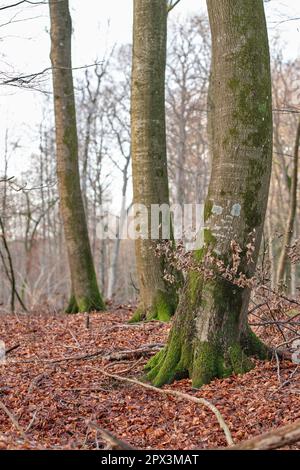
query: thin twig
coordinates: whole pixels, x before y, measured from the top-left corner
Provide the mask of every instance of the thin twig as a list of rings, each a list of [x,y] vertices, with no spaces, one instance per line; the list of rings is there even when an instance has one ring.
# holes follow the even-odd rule
[[[181,0],[175,0],[174,4],[171,0],[167,7],[167,11],[169,14],[171,10],[172,11],[180,1]]]
[[[31,428],[33,425],[36,418],[37,414],[40,409],[41,408],[37,408],[34,412],[31,420],[26,429],[26,432],[28,432]]]
[[[6,356],[7,355],[13,351],[20,347],[20,344],[17,344],[13,346],[5,351]]]
[[[127,443],[119,439],[112,434],[108,431],[100,427],[95,423],[91,421],[87,423],[88,427],[94,429],[100,433],[103,439],[108,445],[105,450],[136,450],[136,449]]]
[[[297,371],[298,371],[299,367],[299,365],[297,365],[290,375],[289,378],[282,383],[280,389],[284,387],[284,386],[289,384]]]
[[[77,356],[73,356],[47,361],[46,362],[54,363],[58,363],[66,361],[81,360],[92,359],[101,355],[103,355],[103,358],[107,360],[119,360],[124,359],[132,355],[134,356],[147,354],[153,351],[158,350],[164,346],[160,343],[156,343],[154,344],[150,344],[142,348],[134,350],[122,350],[110,353],[105,354],[105,350],[100,350],[93,353]]]
[[[276,350],[274,351],[277,367],[277,373],[278,381],[281,385],[280,367],[280,364],[277,351]]]

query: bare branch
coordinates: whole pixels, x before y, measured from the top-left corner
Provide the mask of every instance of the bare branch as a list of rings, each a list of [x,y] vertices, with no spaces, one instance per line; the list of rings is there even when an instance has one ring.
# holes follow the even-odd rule
[[[229,450],[268,450],[277,449],[282,447],[288,445],[298,442],[300,439],[300,420],[295,422],[260,435],[253,438],[247,441],[238,444],[234,446],[229,448]]]
[[[27,86],[31,85],[31,83],[39,77],[43,76],[48,72],[52,71],[52,67],[47,67],[41,71],[25,75],[18,76],[9,78],[1,82],[0,81],[0,86],[6,85],[15,86]],[[95,63],[87,65],[85,65],[77,67],[72,67],[72,70],[77,70],[86,69],[92,67],[94,67],[101,64],[101,62],[97,63]],[[67,69],[64,67],[57,67],[57,69]]]
[[[181,0],[174,0],[176,1],[171,0],[170,1],[167,6],[167,11],[169,14],[171,10],[173,10],[180,1]]]
[[[21,0],[16,3],[8,5],[1,7],[0,6],[0,11],[1,11],[15,7],[16,7],[22,4],[29,4],[34,6],[39,5],[43,5],[47,3],[46,1],[32,2],[34,1],[26,0]]]

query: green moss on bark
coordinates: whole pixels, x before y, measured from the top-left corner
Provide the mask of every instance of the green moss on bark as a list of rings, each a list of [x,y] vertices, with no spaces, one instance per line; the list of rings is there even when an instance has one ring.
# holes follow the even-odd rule
[[[209,383],[215,378],[225,378],[233,374],[242,374],[252,369],[254,365],[250,359],[245,353],[239,343],[235,343],[224,350],[219,342],[207,341],[201,342],[193,350],[185,340],[182,344],[182,338],[178,335],[173,336],[167,346],[149,360],[145,367],[147,372],[146,377],[152,384],[158,387],[176,380],[187,377],[191,377],[193,387],[199,388],[205,384]]]
[[[168,291],[164,292],[159,290],[156,295],[151,306],[147,308],[141,304],[137,308],[132,317],[129,321],[129,323],[134,323],[142,321],[146,321],[157,320],[164,322],[168,322],[174,314],[176,308],[177,302],[177,295],[173,294],[172,296]]]
[[[229,347],[227,352],[229,361],[229,376],[233,372],[236,374],[242,374],[251,370],[254,366],[252,362],[249,358],[245,353],[239,343],[236,343]]]
[[[241,337],[241,343],[243,348],[248,355],[254,356],[262,360],[267,359],[271,357],[271,353],[269,348],[263,343],[251,329],[249,325],[247,325],[246,332],[243,333]]]
[[[218,256],[227,266],[232,263],[230,243],[233,238],[242,248],[239,272],[249,276],[254,268],[246,262],[245,253],[250,233],[256,233],[254,260],[253,266],[257,259],[265,214],[271,168],[272,138],[271,82],[270,75],[268,41],[262,0],[207,1],[212,34],[213,59],[212,64],[213,90],[212,99],[214,111],[209,118],[213,124],[213,138],[211,144],[213,151],[212,174],[204,214],[205,226],[212,231],[205,233],[205,245],[200,254],[201,258],[208,245],[214,247],[215,240],[210,235],[216,233],[218,245]],[[198,276],[193,274],[188,277],[166,348],[147,364],[147,377],[156,387],[188,374],[194,386],[199,387],[217,377],[221,378],[233,373],[239,374],[250,370],[253,366],[250,356],[266,357],[266,348],[248,327],[244,315],[249,299],[249,289],[239,287],[219,277],[201,282]],[[230,210],[237,202],[241,209],[239,214],[233,214]],[[220,215],[213,210],[213,203],[223,208]]]
[[[233,285],[221,279],[208,280],[203,282],[202,276],[195,272],[189,274],[188,281],[185,288],[169,339],[167,346],[159,353],[150,360],[146,366],[147,373],[146,378],[158,387],[177,379],[189,376],[192,380],[193,386],[198,388],[216,378],[224,378],[232,374],[241,374],[251,370],[253,364],[248,355],[257,355],[258,350],[262,351],[264,347],[252,332],[247,330],[248,347],[251,339],[251,347],[246,348],[245,343],[240,340],[241,333],[239,320],[243,304],[243,289]]]
[[[222,358],[219,348],[215,344],[207,342],[204,342],[197,346],[195,354],[193,365],[192,378],[193,386],[197,388],[201,386],[210,382],[214,378],[220,376],[220,370],[221,366]]]
[[[105,309],[105,305],[101,297],[99,292],[94,292],[96,293],[92,296],[79,298],[77,301],[79,312],[104,311]]]
[[[76,299],[74,294],[71,295],[68,305],[64,312],[70,314],[75,314],[80,312],[103,311],[105,310],[105,305],[103,301],[100,293],[96,285],[95,292],[88,296],[81,297]]]
[[[140,322],[144,320],[144,309],[140,306],[138,306],[134,313],[128,322],[129,323],[136,323]]]
[[[65,313],[70,314],[74,314],[79,312],[78,306],[75,298],[74,294],[72,294],[69,300],[69,302],[67,308],[65,309]]]
[[[187,366],[191,360],[190,355],[191,351],[186,350],[182,345],[182,341],[180,337],[175,334],[171,339],[166,348],[158,353],[146,364],[145,368],[147,372],[146,379],[152,382],[155,386],[159,387],[167,383],[171,383],[173,380],[188,377],[188,371]]]

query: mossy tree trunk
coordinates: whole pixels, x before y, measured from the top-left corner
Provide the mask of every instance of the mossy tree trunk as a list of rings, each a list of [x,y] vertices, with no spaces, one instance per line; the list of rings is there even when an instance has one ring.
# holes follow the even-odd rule
[[[231,241],[235,240],[242,247],[240,271],[252,276],[258,255],[265,215],[271,171],[272,135],[271,85],[269,51],[263,0],[207,0],[212,37],[212,84],[211,88],[213,133],[212,152],[212,173],[205,208],[205,245],[203,251],[208,247],[214,249],[214,254],[227,264],[231,262]],[[239,287],[219,276],[213,279],[204,279],[201,274],[194,271],[189,274],[181,297],[167,345],[163,350],[151,359],[147,366],[149,379],[157,386],[173,381],[177,377],[191,376],[194,386],[198,387],[216,377],[223,377],[233,373],[241,373],[253,367],[249,355],[266,357],[267,349],[252,332],[247,322],[247,314],[250,292],[248,288]],[[249,241],[249,234],[255,230],[255,250],[251,267],[246,260],[246,246]],[[196,254],[201,257],[201,252]]]
[[[80,185],[78,158],[78,145],[71,55],[71,41],[72,27],[68,4],[68,0],[49,0],[51,27],[51,59],[53,75],[54,106],[56,130],[57,176],[60,201],[60,207],[63,223],[73,291],[67,311],[73,312],[80,311],[103,310],[104,304],[98,286],[92,257],[82,197]]]
[[[135,204],[143,204],[150,212],[151,204],[169,204],[169,197],[166,150],[165,97],[166,42],[167,34],[167,11],[168,5],[166,0],[134,0],[133,41],[133,56],[131,98],[132,165],[133,173],[133,191]],[[165,260],[155,256],[155,245],[162,240],[151,240],[149,235],[149,239],[136,239],[136,260],[140,292],[140,303],[131,321],[137,321],[145,319],[158,319],[166,322],[174,312],[176,307],[176,297],[175,290],[164,281],[164,270]]]

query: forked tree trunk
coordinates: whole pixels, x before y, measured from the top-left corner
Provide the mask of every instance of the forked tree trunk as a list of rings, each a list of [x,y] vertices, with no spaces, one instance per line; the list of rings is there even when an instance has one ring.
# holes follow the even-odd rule
[[[57,172],[60,204],[68,256],[73,292],[68,310],[72,312],[80,311],[101,310],[105,307],[98,288],[89,240],[80,184],[78,160],[78,147],[75,106],[71,57],[71,41],[72,27],[68,4],[68,0],[49,0],[51,27],[51,58],[53,74],[54,103],[56,132]]]
[[[214,250],[214,255],[229,265],[231,261],[231,241],[235,240],[243,250],[240,271],[252,276],[254,266],[250,267],[246,261],[246,246],[249,240],[249,234],[256,230],[254,265],[257,260],[265,215],[271,171],[272,136],[271,85],[269,51],[263,0],[207,0],[212,37],[212,77],[213,83],[211,88],[213,133],[212,151],[213,155],[212,172],[205,208],[205,246],[195,256],[201,257],[202,253],[209,247]],[[250,330],[247,321],[247,314],[250,292],[248,288],[239,287],[219,276],[212,279],[205,279],[199,272],[193,271],[189,275],[182,294],[166,348],[151,359],[147,366],[149,370],[148,377],[155,385],[160,386],[179,377],[190,376],[196,388],[216,377],[223,377],[233,373],[241,373],[250,369],[252,365],[249,355],[266,356],[267,349]]]
[[[169,195],[166,150],[165,110],[165,77],[166,55],[167,17],[167,0],[134,0],[133,64],[132,73],[131,104],[132,160],[134,204],[143,204],[150,212],[151,204],[169,204]],[[131,321],[137,321],[145,318],[150,319],[156,318],[166,322],[174,312],[176,305],[176,296],[173,289],[164,281],[164,261],[155,256],[155,247],[158,241],[149,239],[136,239],[136,260],[140,292],[140,303]]]

